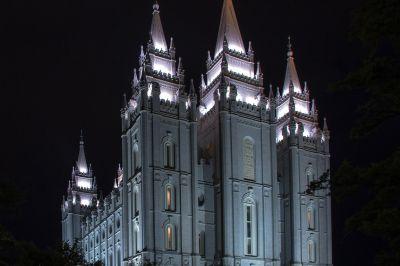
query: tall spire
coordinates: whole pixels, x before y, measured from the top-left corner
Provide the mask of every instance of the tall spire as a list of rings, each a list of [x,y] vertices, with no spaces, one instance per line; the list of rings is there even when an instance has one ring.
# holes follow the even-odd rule
[[[215,57],[222,51],[223,47],[223,43],[225,36],[228,42],[229,49],[235,50],[242,53],[245,53],[245,49],[239,28],[237,19],[232,0],[224,0],[219,29],[216,46],[215,51]]]
[[[88,167],[85,155],[84,147],[83,132],[81,129],[80,142],[80,144],[78,158],[77,163],[76,163],[78,171],[82,173],[88,173]]]
[[[153,6],[153,15],[150,36],[151,34],[151,39],[155,48],[163,51],[167,51],[168,50],[166,41],[161,21],[159,9],[159,5],[158,5],[157,1],[156,1]]]
[[[287,65],[284,83],[283,88],[283,95],[285,95],[289,93],[289,89],[290,83],[293,83],[294,91],[294,92],[299,93],[301,93],[301,87],[294,61],[291,40],[290,35],[288,38],[288,44],[287,61]]]

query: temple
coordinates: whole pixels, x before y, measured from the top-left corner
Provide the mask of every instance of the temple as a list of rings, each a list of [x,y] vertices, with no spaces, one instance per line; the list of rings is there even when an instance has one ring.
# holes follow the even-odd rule
[[[181,57],[177,57],[178,50],[172,39],[167,43],[160,14],[160,5],[154,3],[149,39],[139,52],[138,67],[134,70],[131,90],[125,98],[121,114],[122,166],[117,166],[113,191],[105,197],[98,193],[94,173],[86,158],[83,135],[79,143],[78,159],[68,184],[67,197],[62,203],[62,240],[70,244],[78,242],[88,263],[102,262],[105,266],[153,265],[332,265],[331,197],[327,188],[313,189],[313,184],[329,174],[330,164],[329,140],[330,134],[326,119],[320,124],[317,108],[306,83],[302,85],[296,69],[292,42],[289,37],[287,52],[287,66],[281,89],[265,88],[260,63],[256,61],[251,42],[245,47],[232,0],[224,0],[214,53],[209,52],[206,61],[206,73],[202,75],[198,85],[191,80],[187,83]]]

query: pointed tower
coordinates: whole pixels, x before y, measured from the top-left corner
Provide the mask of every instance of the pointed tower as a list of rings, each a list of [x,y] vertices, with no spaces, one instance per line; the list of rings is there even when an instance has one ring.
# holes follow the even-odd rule
[[[249,49],[246,53],[232,0],[224,0],[221,15],[219,30],[213,60],[208,54],[207,65],[207,85],[201,92],[202,97],[201,101],[206,105],[200,109],[202,114],[207,113],[214,105],[214,93],[218,88],[221,80],[220,76],[224,76],[228,83],[236,85],[237,91],[237,100],[248,103],[253,105],[257,105],[259,101],[259,92],[263,86],[263,82],[262,75],[255,75],[254,52],[250,44]]]
[[[140,70],[140,80],[143,74],[148,84],[155,82],[159,83],[160,87],[160,99],[175,102],[177,101],[177,93],[180,87],[184,82],[183,69],[176,70],[176,49],[172,37],[171,39],[169,49],[166,40],[160,14],[160,9],[159,5],[156,1],[153,6],[153,13],[150,31],[150,37],[146,49],[141,48],[141,52],[139,60]],[[148,93],[151,98],[152,95],[151,88],[150,87]],[[134,85],[137,89],[140,83],[134,83]]]
[[[82,131],[81,134],[79,144],[79,149],[78,158],[76,162],[76,166],[72,168],[71,180],[69,180],[68,193],[67,200],[63,201],[61,208],[62,214],[62,240],[70,245],[74,244],[75,240],[81,238],[81,225],[80,225],[82,217],[88,213],[90,208],[97,199],[97,188],[94,175],[90,165],[88,165],[86,158],[84,146],[84,141]]]
[[[214,201],[215,221],[208,224],[212,229],[208,229],[206,236],[207,253],[215,257],[214,261],[210,260],[210,265],[279,265],[281,233],[279,225],[279,204],[276,173],[276,152],[275,148],[276,130],[276,101],[272,93],[268,98],[264,91],[261,64],[255,62],[253,46],[250,42],[246,52],[232,0],[223,0],[220,23],[214,57],[208,56],[206,83],[200,89],[201,100],[200,105],[199,146],[203,155],[213,166],[211,172],[203,172],[213,179],[214,187]]]
[[[309,265],[313,264],[324,265],[332,265],[331,199],[327,190],[312,191],[310,188],[313,181],[317,181],[323,174],[329,171],[330,165],[329,142],[329,131],[324,119],[324,131],[319,127],[318,116],[314,101],[310,104],[308,87],[301,88],[294,61],[294,55],[290,39],[289,38],[287,57],[287,65],[283,89],[282,97],[277,98],[277,140],[278,172],[281,182],[281,194],[285,203],[281,213],[285,223],[282,227],[284,232],[281,262],[285,265]]]
[[[283,87],[282,97],[277,97],[277,117],[278,121],[277,134],[277,141],[283,140],[283,131],[289,120],[291,115],[295,116],[295,120],[302,123],[304,127],[303,135],[307,137],[312,137],[316,132],[318,125],[318,118],[311,113],[308,89],[304,91],[301,87],[294,60],[294,54],[291,41],[289,36],[287,58],[287,64]],[[290,113],[290,100],[293,99],[293,104],[294,110],[293,114]]]
[[[197,234],[194,230],[194,223],[199,221],[193,218],[194,199],[191,182],[196,177],[197,147],[197,95],[193,85],[190,90],[185,88],[183,61],[180,57],[176,57],[176,44],[171,37],[168,45],[166,41],[160,15],[160,7],[156,2],[153,6],[152,20],[149,40],[145,49],[141,49],[139,59],[140,69],[139,81],[135,83],[134,93],[128,104],[121,109],[122,166],[114,186],[122,191],[121,256],[126,265],[141,265],[147,261],[151,264],[169,265],[183,265],[194,258]]]

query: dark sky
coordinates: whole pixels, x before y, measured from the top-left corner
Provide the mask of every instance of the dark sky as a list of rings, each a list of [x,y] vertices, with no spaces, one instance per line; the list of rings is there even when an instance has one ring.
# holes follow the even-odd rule
[[[25,195],[25,202],[18,210],[9,227],[17,238],[32,241],[41,246],[52,245],[61,238],[60,213],[61,199],[66,190],[72,167],[77,157],[79,133],[82,128],[85,134],[87,158],[92,164],[97,177],[99,186],[106,194],[110,191],[120,158],[120,123],[119,112],[123,93],[128,92],[133,68],[137,67],[139,47],[148,41],[153,1],[147,0],[114,1],[94,0],[66,0],[48,1],[9,0],[1,4],[0,12],[1,28],[0,63],[1,67],[0,82],[2,145],[1,178],[11,178]],[[359,100],[357,95],[344,95],[327,90],[330,85],[343,78],[357,64],[360,48],[356,42],[349,41],[348,34],[352,13],[361,0],[340,1],[336,0],[235,0],[236,10],[245,43],[252,40],[257,60],[261,61],[265,82],[282,87],[285,67],[287,36],[292,35],[297,68],[302,81],[307,80],[312,94],[316,99],[321,121],[323,116],[327,116],[332,138],[331,150],[333,170],[345,158],[356,158],[361,161],[368,161],[364,146],[352,143],[348,138],[349,130],[355,118],[354,110]],[[159,0],[161,15],[167,38],[174,36],[178,56],[182,56],[187,79],[194,78],[198,82],[201,73],[205,73],[205,62],[207,50],[213,50],[215,46],[222,0]],[[334,205],[334,248],[336,265],[356,265],[363,258],[366,266],[371,259],[371,246],[366,244],[361,236],[343,234],[344,218],[353,211],[352,206]],[[381,150],[379,143],[370,142],[372,149]]]

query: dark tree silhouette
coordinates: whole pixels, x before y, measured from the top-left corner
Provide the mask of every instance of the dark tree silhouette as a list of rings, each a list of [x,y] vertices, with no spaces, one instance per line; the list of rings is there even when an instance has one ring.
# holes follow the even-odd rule
[[[336,89],[342,91],[357,91],[365,99],[357,110],[359,118],[352,130],[351,136],[354,141],[361,140],[366,137],[371,137],[376,130],[384,130],[389,128],[390,123],[398,121],[400,113],[400,0],[365,0],[356,13],[350,36],[361,44],[360,49],[365,51],[363,60],[360,66],[343,81],[339,83]],[[365,166],[344,161],[333,177],[333,197],[340,201],[359,195],[360,191],[369,197],[366,203],[352,216],[348,219],[346,224],[348,230],[358,232],[381,239],[383,243],[380,253],[376,257],[376,264],[381,265],[400,265],[400,147],[389,147],[396,150],[391,155],[381,161]]]

